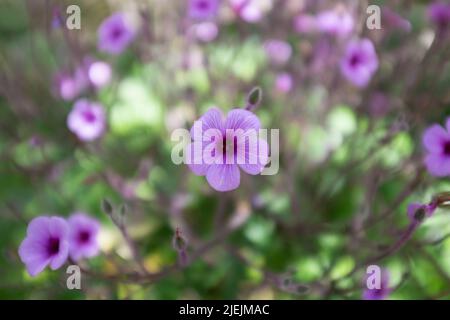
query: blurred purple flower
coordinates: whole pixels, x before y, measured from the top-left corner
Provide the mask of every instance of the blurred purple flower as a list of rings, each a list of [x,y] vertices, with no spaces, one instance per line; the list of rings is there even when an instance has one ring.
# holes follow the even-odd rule
[[[277,65],[282,65],[286,63],[290,58],[292,54],[292,49],[289,43],[284,41],[275,39],[271,39],[264,42],[264,49],[267,55],[271,62]]]
[[[99,251],[98,235],[100,227],[100,223],[95,219],[83,213],[77,212],[72,215],[68,220],[69,228],[69,248],[70,256],[75,262],[83,258],[90,258],[96,256]]]
[[[319,13],[316,18],[316,24],[319,31],[330,35],[342,37],[348,36],[352,32],[354,28],[354,20],[351,14],[347,12],[339,12],[332,10],[328,11],[324,11]]]
[[[59,268],[66,262],[69,253],[68,232],[68,227],[67,223],[64,219],[57,217],[50,217],[42,216],[33,219],[29,224],[27,230],[27,236],[22,242],[19,249],[19,257],[26,266],[28,273],[32,276],[37,276],[48,264],[53,271]]]
[[[134,40],[136,33],[134,29],[131,25],[124,13],[118,12],[113,14],[104,20],[101,24],[98,30],[98,46],[99,50],[115,55],[122,53],[130,44]]]
[[[68,72],[59,72],[55,77],[55,82],[57,93],[63,100],[69,101],[74,99],[80,95],[89,85],[89,81],[86,73],[84,69],[80,67],[76,69],[74,73],[72,74]]]
[[[392,292],[392,288],[389,287],[389,274],[387,270],[383,269],[381,270],[380,289],[372,289],[366,288],[364,291],[362,296],[364,300],[383,300],[388,297],[391,292]]]
[[[450,175],[450,118],[447,118],[446,123],[446,130],[441,125],[435,124],[428,128],[423,135],[423,144],[428,153],[425,158],[425,164],[430,174],[434,176],[441,177]]]
[[[225,119],[222,112],[217,108],[211,108],[197,121],[191,129],[191,137],[194,141],[185,148],[190,151],[189,167],[196,175],[205,176],[211,187],[218,191],[224,192],[236,189],[240,183],[240,168],[248,174],[255,175],[261,173],[268,160],[268,143],[257,136],[256,143],[248,143],[240,144],[241,139],[234,136],[233,139],[227,134],[228,128],[237,134],[237,130],[242,129],[243,135],[247,135],[253,130],[257,134],[260,127],[260,122],[257,116],[248,110],[240,109],[232,109]],[[216,155],[214,150],[208,155],[207,146],[215,143],[219,147],[220,153]],[[193,157],[198,157],[194,150],[198,146],[201,151],[200,159]],[[211,157],[220,161],[207,162],[206,157]],[[232,146],[233,150],[230,154],[232,159],[226,156]],[[256,157],[255,164],[248,160],[252,157]],[[216,135],[209,134],[209,131],[214,131]],[[200,128],[202,134],[198,135],[198,128]],[[244,150],[242,154],[237,150]]]
[[[300,33],[304,33],[306,34],[315,32],[317,29],[316,17],[312,15],[308,14],[300,14],[294,18],[294,28],[296,32]]]
[[[293,84],[293,80],[291,74],[285,72],[277,75],[275,82],[275,86],[276,90],[283,93],[287,93],[291,91]]]
[[[340,65],[342,74],[351,82],[356,86],[360,87],[364,87],[368,84],[379,65],[377,55],[373,44],[368,38],[350,42],[347,46],[346,51]]]
[[[442,30],[450,26],[450,3],[446,3],[441,1],[436,1],[428,6],[428,11],[427,11],[429,19],[435,24],[436,24],[439,29]]]
[[[230,0],[230,4],[235,13],[242,19],[247,22],[252,23],[256,23],[260,21],[263,17],[263,13],[260,7],[256,1],[252,0]]]
[[[111,66],[107,63],[102,61],[95,61],[91,63],[90,64],[88,68],[88,76],[90,81],[95,87],[99,88],[103,87],[109,83],[111,79],[112,75],[112,70]]]
[[[218,28],[216,24],[212,22],[204,22],[196,24],[192,27],[192,31],[196,39],[197,39],[203,42],[208,42],[212,41],[217,37],[218,33]]]
[[[80,100],[76,101],[71,111],[68,116],[67,123],[69,129],[82,141],[91,141],[100,137],[103,133],[106,127],[105,120],[105,113],[102,105],[81,98]]]
[[[219,8],[220,0],[189,0],[189,4],[188,13],[190,18],[198,20],[204,20],[213,18],[217,15]]]

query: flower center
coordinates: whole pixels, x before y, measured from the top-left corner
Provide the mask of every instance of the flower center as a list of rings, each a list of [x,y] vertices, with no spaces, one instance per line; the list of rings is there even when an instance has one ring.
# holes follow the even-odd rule
[[[48,242],[48,248],[47,246],[48,254],[52,256],[53,255],[57,254],[59,251],[60,244],[60,240],[57,238],[50,238]]]
[[[80,231],[78,238],[79,242],[85,244],[83,243],[87,243],[90,239],[90,233],[87,231],[82,231],[81,233]]]
[[[123,32],[122,28],[117,27],[112,30],[111,35],[112,39],[116,40],[117,39],[121,37],[123,33]]]
[[[96,118],[95,114],[92,111],[88,110],[89,111],[84,111],[83,113],[83,117],[86,122],[91,123],[95,122]]]
[[[361,63],[361,57],[359,55],[355,54],[353,55],[352,56],[350,60],[350,64],[353,68],[354,67]]]
[[[197,5],[198,9],[203,10],[207,10],[209,7],[209,2],[205,0],[201,0],[197,2]]]
[[[449,156],[450,156],[450,141],[446,141],[448,142],[445,142],[443,149],[444,155]]]

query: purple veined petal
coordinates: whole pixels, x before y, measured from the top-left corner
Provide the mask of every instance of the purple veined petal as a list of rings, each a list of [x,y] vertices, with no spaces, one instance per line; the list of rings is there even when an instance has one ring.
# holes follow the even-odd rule
[[[45,244],[32,238],[26,238],[21,244],[19,248],[19,256],[21,260],[26,266],[27,270],[30,275],[34,277],[39,273],[50,263],[50,259],[46,253],[47,249]]]
[[[216,108],[217,107],[212,107],[196,121],[190,131],[191,137],[194,141],[199,141],[210,140],[204,136],[206,131],[209,129],[217,129],[223,132],[224,126],[224,118],[223,114],[220,109]],[[197,129],[200,128],[203,130],[196,130],[197,125],[201,125]]]
[[[51,257],[50,265],[50,269],[55,270],[61,267],[66,261],[68,257],[69,253],[69,244],[67,240],[65,239],[60,239],[59,250],[58,254],[52,258]]]
[[[450,175],[450,157],[444,155],[436,154],[428,154],[425,158],[425,164],[430,174],[437,177],[443,177],[449,175]]]
[[[261,125],[259,120],[257,116],[251,112],[247,110],[241,109],[233,109],[228,113],[225,125],[225,129],[235,129],[233,130],[242,129],[245,131],[250,129],[259,130]]]
[[[185,154],[186,158],[187,156],[186,162],[188,166],[191,170],[195,174],[199,176],[205,176],[209,167],[209,164],[206,164],[203,158],[203,146],[200,140],[199,142],[194,142],[187,145],[185,149],[185,151],[190,150],[190,155],[186,151]],[[194,151],[197,145],[199,147],[197,151],[200,151],[198,152]]]
[[[230,191],[235,189],[239,186],[240,182],[240,173],[238,165],[234,164],[211,164],[207,172],[206,178],[211,187],[220,192]]]
[[[441,153],[443,149],[443,145],[446,141],[450,141],[450,136],[445,130],[442,126],[435,124],[428,128],[425,132],[423,136],[423,144],[426,149],[430,152],[437,153]],[[447,122],[447,126],[450,124]]]
[[[28,236],[32,236],[36,238],[41,238],[41,237],[45,238],[49,234],[49,230],[48,226],[51,218],[46,216],[41,216],[35,218],[31,220],[27,228],[27,234]]]
[[[49,223],[48,224],[49,232],[50,236],[55,237],[61,238],[66,238],[68,234],[68,227],[67,223],[63,218],[57,217],[50,217]]]
[[[261,173],[268,161],[269,147],[267,141],[262,139],[258,139],[257,143],[248,145],[245,146],[245,152],[244,159],[242,159],[240,153],[238,153],[238,163],[240,168],[245,172],[252,175],[256,175]]]

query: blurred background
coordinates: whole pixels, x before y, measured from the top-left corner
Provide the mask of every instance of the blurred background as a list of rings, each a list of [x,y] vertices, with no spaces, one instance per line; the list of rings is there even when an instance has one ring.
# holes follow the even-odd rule
[[[450,41],[445,11],[430,16],[430,1],[350,1],[266,0],[178,1],[173,0],[109,1],[0,0],[0,299],[360,299],[363,295],[367,262],[397,241],[408,224],[406,209],[409,202],[429,202],[436,192],[450,191],[449,179],[432,177],[423,166],[422,133],[433,123],[444,124],[450,108]],[[255,111],[264,128],[280,129],[280,171],[274,176],[252,176],[242,173],[240,187],[232,192],[218,192],[211,188],[204,177],[195,176],[186,165],[175,165],[171,159],[172,148],[171,133],[178,128],[187,128],[213,105],[225,112],[245,106],[247,93],[255,86],[261,87],[264,99]],[[65,267],[30,277],[17,253],[30,219],[42,215],[67,216],[79,210],[101,221],[100,255],[82,262],[82,290],[67,290]],[[390,299],[448,299],[450,295],[450,212],[439,209],[432,218],[427,219],[400,250],[374,262],[389,273]],[[67,118],[78,99],[88,99],[102,105],[105,111],[105,129],[100,137],[87,142],[68,127]],[[342,62],[348,54],[348,43],[365,37],[373,43],[378,64],[365,85],[356,85],[343,72]],[[119,54],[102,47],[100,25],[117,11],[124,14],[134,35]],[[138,255],[134,254],[121,232],[100,207],[105,198],[120,212]],[[381,29],[368,29],[368,5],[377,5],[381,15]],[[69,29],[65,22],[73,15],[65,10],[72,4],[80,8],[80,29]],[[135,276],[140,264],[145,266],[149,276]]]

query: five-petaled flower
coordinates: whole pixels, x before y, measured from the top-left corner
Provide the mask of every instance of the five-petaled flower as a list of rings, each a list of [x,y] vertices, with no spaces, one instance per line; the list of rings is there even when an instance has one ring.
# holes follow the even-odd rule
[[[423,135],[423,145],[428,153],[425,158],[425,164],[430,174],[434,176],[441,177],[450,175],[450,118],[447,118],[446,123],[446,128],[444,129],[441,125],[435,124],[428,128]]]
[[[366,87],[379,65],[377,55],[373,44],[370,40],[365,38],[360,40],[352,41],[347,45],[346,51],[340,65],[342,74],[357,87]]]
[[[129,21],[124,13],[118,12],[113,14],[104,20],[101,24],[98,30],[98,46],[99,50],[115,55],[122,53],[131,43],[134,39],[136,35],[136,31]]]
[[[64,219],[57,217],[50,217],[43,216],[33,219],[29,224],[27,230],[27,235],[21,244],[19,250],[19,255],[22,261],[26,266],[28,272],[31,276],[35,276],[44,270],[44,268],[49,265],[52,270],[58,269],[66,262],[69,252],[68,229],[67,223]]]
[[[105,113],[102,105],[90,101],[85,99],[81,99],[76,101],[73,108],[69,114],[67,120],[68,128],[82,141],[91,141],[100,137],[103,133],[106,126]]]
[[[69,234],[70,256],[75,262],[83,258],[90,258],[96,256],[99,251],[98,235],[100,227],[99,223],[96,219],[92,218],[81,212],[76,212],[68,219],[69,229]]]
[[[252,112],[242,109],[232,109],[225,119],[219,108],[211,108],[197,121],[191,129],[191,137],[194,141],[186,147],[186,159],[190,168],[196,175],[205,176],[208,182],[215,190],[224,192],[236,189],[240,183],[240,168],[249,174],[256,175],[261,173],[268,161],[268,143],[259,137],[260,121]]]

